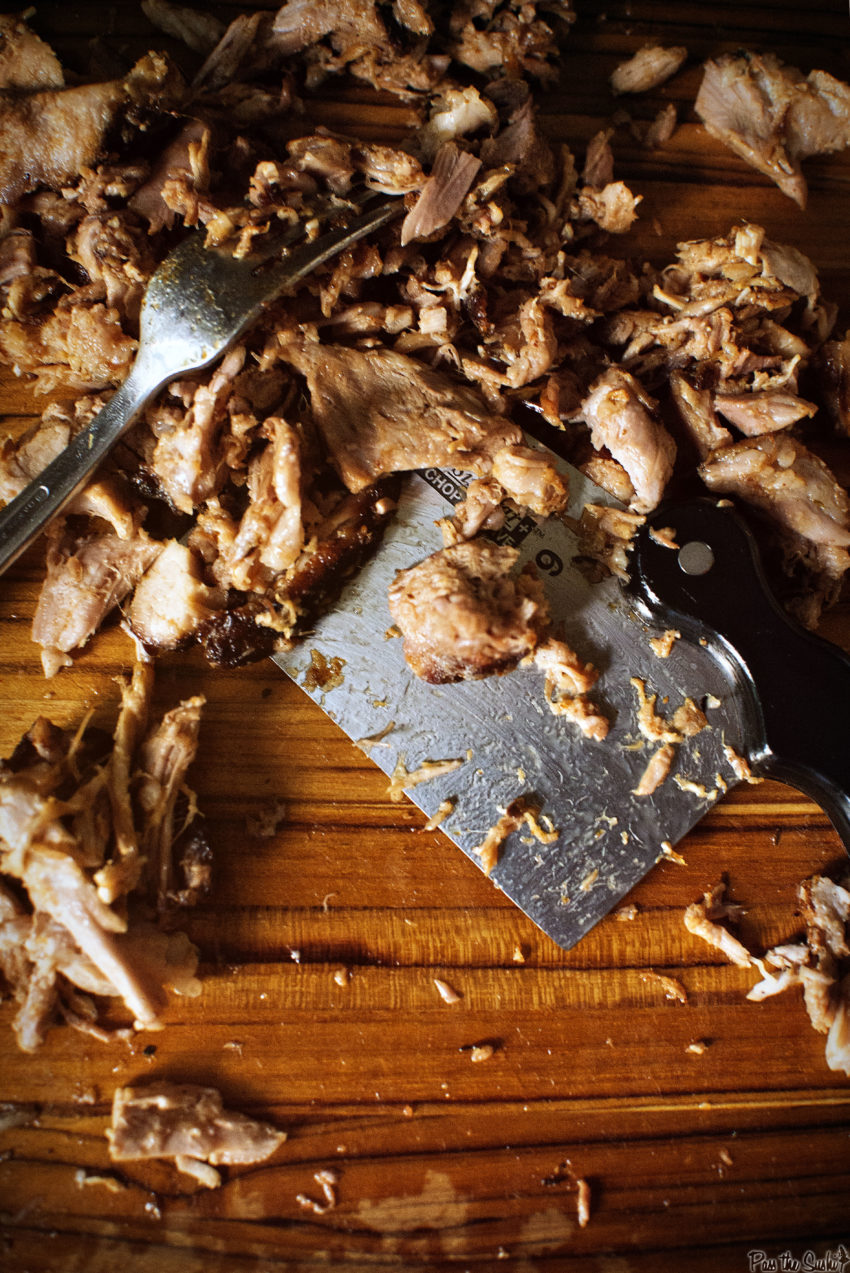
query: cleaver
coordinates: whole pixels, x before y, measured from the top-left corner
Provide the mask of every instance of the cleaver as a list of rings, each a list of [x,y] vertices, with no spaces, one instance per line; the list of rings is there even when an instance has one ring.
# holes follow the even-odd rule
[[[519,565],[534,563],[549,602],[553,630],[601,672],[590,697],[611,722],[606,739],[594,741],[551,711],[544,697],[542,672],[529,665],[481,680],[431,686],[414,675],[404,660],[401,640],[390,635],[387,591],[396,573],[444,546],[437,524],[463,496],[471,475],[447,468],[410,474],[395,517],[375,555],[345,588],[338,602],[293,649],[275,660],[461,850],[483,868],[480,846],[517,799],[534,814],[502,840],[489,878],[559,945],[567,950],[605,916],[746,772],[774,776],[803,790],[821,804],[850,850],[850,756],[845,725],[850,718],[850,660],[842,651],[796,625],[777,605],[762,572],[754,539],[730,501],[705,498],[664,505],[648,518],[633,542],[627,587],[611,576],[594,583],[575,564],[581,548],[572,526],[587,502],[617,506],[616,500],[571,466],[552,456],[571,484],[566,517],[542,521],[511,514],[495,538],[519,549]],[[638,682],[655,700],[655,714],[670,719],[689,698],[704,711],[707,727],[675,744],[670,773],[649,796],[636,793],[656,746],[640,729]],[[650,642],[670,630],[678,633],[663,658]]]

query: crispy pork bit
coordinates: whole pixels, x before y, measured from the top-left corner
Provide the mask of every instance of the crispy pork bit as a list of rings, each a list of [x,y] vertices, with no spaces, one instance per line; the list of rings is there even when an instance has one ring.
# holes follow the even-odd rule
[[[687,49],[683,47],[665,47],[657,45],[645,45],[628,60],[617,67],[610,77],[611,90],[616,94],[646,92],[661,85],[678,71],[687,57]]]
[[[389,592],[390,611],[403,636],[405,657],[415,674],[434,684],[477,678],[509,670],[535,648],[548,614],[538,582],[524,571],[515,577],[511,572],[518,558],[518,550],[477,539],[441,549],[417,565],[397,573]]]
[[[590,427],[592,444],[598,449],[606,448],[628,473],[635,491],[631,506],[636,512],[645,513],[656,507],[672,474],[676,450],[673,440],[662,425],[651,414],[655,405],[632,375],[618,368],[610,368],[595,383],[581,407],[582,415]]]
[[[728,55],[706,63],[702,83],[694,106],[708,131],[759,171],[771,178],[783,192],[804,208],[807,201],[807,188],[800,164],[808,156],[838,151],[850,144],[850,88],[823,71],[812,71],[807,77],[770,55],[745,54],[741,56]]]
[[[205,1186],[215,1187],[221,1182],[214,1166],[263,1162],[286,1140],[286,1134],[270,1125],[224,1108],[221,1095],[215,1088],[159,1082],[141,1086],[116,1089],[113,1100],[111,1125],[107,1132],[110,1156],[115,1163],[151,1159],[173,1159],[179,1169],[193,1175]],[[210,1164],[205,1172],[202,1164]]]
[[[493,415],[477,392],[418,361],[388,349],[357,349],[305,341],[284,344],[282,356],[305,376],[310,393],[313,417],[347,488],[356,493],[384,474],[434,466],[453,466],[484,477],[490,474],[494,456],[500,447],[521,442],[520,431],[506,419]]]

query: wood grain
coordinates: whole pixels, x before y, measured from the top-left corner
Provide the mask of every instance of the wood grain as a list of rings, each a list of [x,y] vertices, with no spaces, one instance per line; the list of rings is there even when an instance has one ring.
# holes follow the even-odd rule
[[[742,938],[761,948],[796,933],[795,889],[802,877],[838,863],[843,849],[821,810],[777,782],[737,788],[679,845],[684,863],[664,862],[634,892],[635,920],[607,919],[570,953],[556,948],[409,804],[389,801],[384,778],[271,662],[233,672],[213,672],[195,655],[163,659],[155,692],[160,706],[197,691],[208,698],[195,781],[219,864],[214,895],[188,918],[189,932],[202,951],[202,996],[171,1002],[164,1030],[111,1048],[58,1028],[34,1058],[16,1051],[9,1026],[13,1005],[0,1005],[0,1110],[10,1125],[0,1132],[0,1268],[55,1273],[196,1273],[333,1268],[604,1270],[608,1273],[746,1270],[751,1252],[824,1255],[850,1243],[850,1081],[830,1071],[796,994],[752,1005],[744,997],[752,978],[692,938],[681,924],[684,907],[725,874],[732,896],[746,906]],[[565,51],[561,85],[542,101],[546,127],[577,150],[612,114],[606,75],[648,39],[688,45],[691,62],[671,85],[629,107],[647,119],[668,99],[679,107],[680,127],[663,151],[647,156],[621,128],[614,138],[619,172],[643,197],[641,221],[625,249],[666,261],[675,240],[719,233],[746,217],[813,256],[827,290],[850,321],[850,154],[809,162],[810,204],[806,214],[705,135],[691,111],[703,57],[740,46],[769,48],[806,70],[816,66],[850,79],[850,22],[844,0],[752,4],[580,3],[580,16]],[[228,1170],[222,1188],[207,1192],[165,1164],[110,1164],[104,1132],[114,1086],[154,1076],[216,1084],[231,1103],[288,1129],[288,1140],[265,1165]],[[0,753],[6,755],[37,714],[75,725],[89,706],[101,724],[111,721],[133,647],[115,626],[101,633],[71,668],[47,683],[28,633],[41,571],[36,547],[0,583]],[[95,32],[115,55],[130,57],[149,47],[151,31],[135,3],[63,5],[44,1],[35,21],[71,66],[83,69]],[[311,117],[334,127],[397,140],[411,124],[411,110],[349,86],[311,106]],[[41,407],[9,372],[0,381],[4,428],[17,432]],[[268,801],[284,801],[287,816],[272,839],[251,839],[247,818]],[[322,1198],[313,1174],[330,1166],[339,1173],[335,1207],[320,1215],[298,1203],[298,1195]],[[823,631],[850,649],[850,613],[845,603],[829,615]],[[575,1182],[591,1184],[591,1222],[578,1226]],[[676,978],[688,1001],[670,1001],[655,973]],[[435,977],[449,982],[462,997],[450,1006],[436,992]],[[474,1062],[472,1045],[492,1045],[490,1059]],[[221,8],[225,16],[258,6],[246,2]]]

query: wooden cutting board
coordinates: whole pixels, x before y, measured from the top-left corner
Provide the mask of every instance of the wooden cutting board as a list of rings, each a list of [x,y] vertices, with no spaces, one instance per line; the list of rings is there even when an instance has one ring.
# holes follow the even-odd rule
[[[756,1005],[744,999],[752,978],[685,932],[682,911],[723,876],[746,912],[740,935],[756,949],[796,934],[796,884],[843,858],[840,843],[820,809],[789,788],[771,783],[737,788],[679,847],[684,861],[661,864],[633,894],[638,916],[628,923],[609,918],[568,954],[553,946],[410,804],[389,801],[384,777],[270,661],[233,672],[211,671],[198,656],[179,656],[161,661],[156,700],[164,707],[196,691],[208,699],[194,781],[218,862],[214,895],[188,918],[188,931],[202,952],[203,994],[171,1003],[164,1031],[110,1047],[57,1028],[34,1057],[17,1052],[9,1027],[13,1005],[0,1006],[0,1124],[0,1167],[0,1269],[108,1272],[123,1268],[161,1273],[330,1268],[605,1270],[609,1273],[767,1269],[759,1253],[801,1261],[832,1257],[850,1245],[850,1080],[829,1070],[796,991]],[[633,248],[665,261],[675,240],[721,233],[744,217],[809,254],[850,321],[850,153],[808,163],[810,203],[805,214],[705,135],[691,110],[705,56],[742,47],[769,49],[806,71],[816,66],[850,80],[850,22],[844,0],[707,5],[575,0],[581,14],[565,51],[563,85],[543,99],[546,128],[578,151],[614,111],[606,75],[649,39],[688,46],[690,62],[669,86],[628,106],[645,119],[670,99],[678,105],[680,126],[663,150],[647,155],[620,128],[613,138],[619,175],[644,196]],[[206,1191],[164,1164],[110,1166],[104,1132],[115,1085],[156,1077],[217,1085],[231,1105],[288,1129],[288,1140],[265,1165],[228,1170],[222,1188]],[[40,713],[71,726],[92,706],[98,723],[110,724],[119,698],[114,678],[132,665],[132,644],[116,627],[102,632],[70,669],[45,682],[29,631],[40,575],[37,548],[0,581],[0,755]],[[161,45],[134,4],[45,3],[34,21],[70,65],[83,66],[92,34],[123,57]],[[374,136],[399,137],[410,120],[407,109],[349,87],[311,109],[312,118]],[[0,385],[0,409],[14,432],[39,408],[9,372]],[[247,818],[281,801],[286,815],[271,838],[251,838]],[[850,609],[842,604],[825,621],[824,633],[850,649]],[[578,1226],[576,1180],[590,1185],[590,1220]],[[686,990],[686,1002],[669,999],[655,973],[674,977]],[[314,1176],[329,1168],[337,1174],[330,1208]],[[457,989],[457,1003],[442,1000],[435,978]],[[850,473],[842,446],[835,461]]]

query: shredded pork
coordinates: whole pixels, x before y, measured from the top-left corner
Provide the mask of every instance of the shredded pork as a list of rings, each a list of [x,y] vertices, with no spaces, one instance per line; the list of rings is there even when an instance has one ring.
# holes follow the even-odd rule
[[[145,0],[150,22],[205,59],[189,83],[157,52],[108,82],[66,82],[59,60],[20,17],[0,28],[0,111],[14,140],[0,166],[0,356],[54,397],[38,429],[0,450],[0,495],[12,499],[125,378],[135,353],[140,299],[147,279],[181,227],[202,226],[209,242],[244,254],[272,227],[346,212],[358,184],[404,199],[406,216],[329,263],[282,300],[212,369],[168,384],[49,541],[48,573],[34,628],[48,675],[67,665],[117,609],[151,653],[199,644],[213,663],[231,665],[285,650],[378,544],[397,497],[397,476],[416,468],[453,467],[473,476],[467,500],[442,526],[448,547],[500,527],[507,504],[540,518],[562,513],[568,492],[554,467],[529,448],[519,423],[532,407],[560,430],[565,454],[639,516],[658,506],[678,470],[695,465],[713,490],[728,486],[779,524],[788,604],[811,625],[837,598],[847,566],[842,502],[822,461],[804,455],[821,400],[800,390],[805,371],[821,359],[826,410],[842,414],[845,361],[811,261],[752,226],[681,245],[675,262],[661,268],[605,254],[605,237],[629,230],[639,199],[616,177],[610,129],[592,138],[583,155],[549,142],[540,123],[532,84],[550,78],[572,16],[568,5],[460,4],[444,20],[416,0],[395,5],[392,18],[371,0],[288,1],[275,12],[240,13],[229,25],[172,0]],[[782,91],[791,156],[837,147],[841,140],[842,86],[750,56],[712,64],[749,93]],[[296,102],[344,72],[423,110],[407,136],[397,145],[306,127]],[[627,574],[628,515],[607,512],[585,518],[589,558]],[[657,86],[681,64],[685,50],[648,45],[614,74],[617,92]],[[788,446],[815,533],[776,494],[789,478]],[[733,474],[760,456],[758,480]],[[484,77],[473,86],[454,75],[457,66]],[[275,122],[261,148],[251,130]],[[822,509],[837,528],[825,543]]]
[[[179,760],[173,756],[174,742],[157,769],[157,761],[187,711],[197,720],[200,700],[183,704],[154,727],[148,721],[153,678],[151,665],[140,662],[123,689],[123,701],[112,740],[82,726],[74,735],[40,717],[0,767],[0,969],[19,1006],[13,1025],[20,1048],[33,1052],[61,1018],[99,1038],[111,1035],[98,1026],[98,999],[122,1001],[134,1028],[158,1029],[168,987],[181,993],[197,993],[197,951],[173,926],[174,908],[194,902],[210,888],[210,851],[194,822],[197,811],[186,781],[186,770],[194,755],[196,736],[185,736]],[[172,921],[162,929],[151,923],[156,913]],[[179,825],[174,816],[178,801],[185,805]],[[172,886],[178,874],[185,885],[181,893]],[[136,795],[141,780],[145,794]]]

